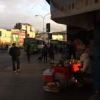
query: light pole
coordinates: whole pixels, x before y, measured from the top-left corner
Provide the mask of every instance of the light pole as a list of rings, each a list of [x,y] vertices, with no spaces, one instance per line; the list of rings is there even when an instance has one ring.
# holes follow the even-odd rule
[[[1,45],[1,36],[2,34],[0,30],[0,32],[0,47]]]
[[[46,16],[50,14],[49,12],[48,14],[47,14],[44,16],[40,15],[36,15],[36,17],[38,16],[42,16],[41,17],[43,20],[43,34],[44,32],[44,20]]]

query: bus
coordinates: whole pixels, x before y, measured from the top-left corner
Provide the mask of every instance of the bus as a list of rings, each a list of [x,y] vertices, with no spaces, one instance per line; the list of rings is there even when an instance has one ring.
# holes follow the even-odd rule
[[[51,43],[55,45],[59,48],[59,41],[57,40],[50,40],[50,44]]]
[[[63,40],[59,40],[59,45],[66,45],[67,43],[67,41]]]
[[[50,40],[50,43],[52,43],[58,47],[58,49],[62,46],[67,44],[67,41],[63,40]]]
[[[33,38],[25,38],[24,41],[23,45],[24,49],[24,50],[26,53],[27,45],[30,44],[31,52],[31,53],[42,52],[42,51],[44,44],[44,40],[43,39]]]

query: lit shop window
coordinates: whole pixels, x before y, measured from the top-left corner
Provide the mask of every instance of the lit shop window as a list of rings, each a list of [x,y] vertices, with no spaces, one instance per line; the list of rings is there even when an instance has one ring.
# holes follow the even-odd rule
[[[13,38],[18,38],[18,35],[13,35]]]
[[[6,34],[2,34],[2,37],[6,37]]]

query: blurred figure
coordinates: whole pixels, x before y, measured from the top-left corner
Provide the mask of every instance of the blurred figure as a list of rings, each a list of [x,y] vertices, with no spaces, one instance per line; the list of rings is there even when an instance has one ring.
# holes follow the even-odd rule
[[[6,44],[6,52],[8,49],[8,44]]]
[[[67,46],[63,45],[62,46],[61,58],[63,60],[65,60],[66,51],[66,47]]]
[[[31,52],[30,45],[29,43],[26,50],[27,54],[28,62],[30,62],[30,58]]]
[[[47,62],[47,60],[48,48],[46,44],[45,44],[42,51],[42,57],[44,57],[44,62],[48,63]]]
[[[62,45],[60,43],[59,48],[59,53],[62,53]]]
[[[75,53],[76,49],[73,41],[69,41],[68,44],[69,54],[69,58],[70,60],[73,55],[73,59],[77,58],[75,57]]]
[[[19,57],[21,54],[21,52],[19,48],[15,46],[17,45],[14,43],[13,42],[11,49],[10,47],[9,53],[12,57],[12,62],[13,68],[13,72],[16,73],[15,61],[16,63],[17,61],[17,70],[19,73],[20,69],[20,62]]]
[[[68,43],[66,43],[65,54],[65,59],[69,59],[69,47]]]
[[[55,53],[59,52],[58,51],[58,48],[56,44],[55,45]]]
[[[1,49],[3,53],[6,49],[6,48],[5,44],[2,44]]]
[[[9,52],[11,47],[12,47],[11,43],[8,47],[8,50],[7,51]]]
[[[80,61],[83,62],[83,66],[82,67],[79,71],[74,73],[74,76],[77,80],[79,84],[78,86],[80,87],[81,86],[84,84],[84,80],[83,77],[88,77],[92,72],[93,74],[93,64],[90,59],[89,55],[87,53],[83,53],[80,58]]]
[[[76,57],[75,53],[76,51],[76,46],[74,42],[74,41],[71,42],[72,48],[72,55],[74,60]]]
[[[55,49],[54,45],[51,43],[49,49],[48,49],[50,60],[54,62]]]

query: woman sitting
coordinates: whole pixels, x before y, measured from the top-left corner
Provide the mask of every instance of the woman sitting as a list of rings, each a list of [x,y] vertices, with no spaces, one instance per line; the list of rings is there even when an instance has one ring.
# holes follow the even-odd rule
[[[93,65],[91,60],[90,59],[89,55],[87,53],[83,53],[80,58],[80,61],[84,63],[83,64],[82,69],[81,67],[79,71],[74,73],[74,76],[77,80],[79,84],[78,87],[79,85],[79,87],[83,85],[85,81],[84,81],[83,77],[88,77],[92,72],[93,74]]]

